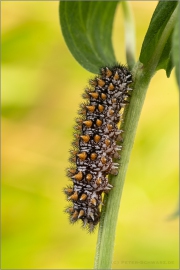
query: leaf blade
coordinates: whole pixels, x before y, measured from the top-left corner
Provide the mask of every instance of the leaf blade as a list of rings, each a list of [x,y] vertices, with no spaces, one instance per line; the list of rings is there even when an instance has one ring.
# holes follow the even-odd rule
[[[178,3],[177,1],[160,1],[157,6],[155,10],[151,19],[149,27],[144,39],[141,50],[140,56],[139,58],[140,62],[147,66],[150,61],[154,53],[154,51],[159,41],[162,34],[166,27]],[[158,63],[156,69],[157,70],[161,68],[165,69],[168,73],[171,70],[166,70],[170,67],[169,63],[171,47],[171,39],[169,38],[165,46]]]
[[[118,1],[107,2],[81,1],[62,1],[59,6],[60,22],[63,35],[67,45],[70,51],[77,61],[86,69],[94,73],[98,73],[100,66],[115,64],[116,60],[114,53],[111,39],[112,33],[112,29],[113,21]],[[108,10],[108,12],[104,11]]]
[[[179,58],[180,42],[180,35],[179,30],[180,24],[180,20],[177,20],[174,30],[172,38],[172,57],[173,63],[175,67],[175,71],[176,79],[179,87],[180,89],[180,62]],[[180,15],[180,4],[178,8],[179,13]]]

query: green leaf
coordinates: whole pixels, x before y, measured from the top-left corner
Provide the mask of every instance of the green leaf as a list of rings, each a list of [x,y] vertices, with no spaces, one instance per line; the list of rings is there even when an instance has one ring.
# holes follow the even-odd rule
[[[166,72],[166,76],[169,78],[171,74],[171,72],[174,67],[174,65],[172,59],[172,51],[171,49],[169,60],[167,61]]]
[[[174,30],[172,40],[172,55],[173,63],[175,66],[175,71],[177,82],[180,89],[180,64],[179,59],[180,43],[180,35],[179,31],[180,27],[180,20],[177,20]],[[180,5],[178,11],[180,14]]]
[[[141,63],[145,64],[143,65],[148,65],[154,55],[154,51],[155,51],[161,37],[166,28],[170,21],[174,11],[178,3],[178,1],[159,1],[159,2],[155,10],[153,15],[147,32],[144,40],[143,43],[139,59]],[[169,76],[172,68],[171,59],[171,39],[172,29],[163,50],[156,68],[156,70],[164,68]]]
[[[98,73],[101,66],[114,64],[116,61],[111,41],[113,21],[115,13],[116,8],[118,3],[117,1],[109,1],[105,2],[97,1],[98,2],[90,1],[60,1],[60,8],[59,12],[60,16],[60,22],[63,35],[67,45],[70,51],[75,58],[84,68],[93,73]]]
[[[171,72],[174,66],[172,60],[171,50],[172,46],[172,34],[171,34],[168,39],[164,47],[164,49],[161,55],[160,59],[156,68],[156,71],[160,69],[165,69],[166,71],[167,78],[168,77],[170,77]]]

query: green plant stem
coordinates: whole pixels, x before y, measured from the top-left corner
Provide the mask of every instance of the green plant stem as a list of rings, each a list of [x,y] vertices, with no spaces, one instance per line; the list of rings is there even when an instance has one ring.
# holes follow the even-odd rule
[[[126,116],[122,127],[125,132],[123,145],[123,149],[121,155],[119,175],[110,178],[111,182],[114,187],[109,194],[110,195],[105,195],[104,201],[104,205],[102,208],[102,214],[100,222],[97,243],[95,261],[95,269],[111,269],[113,254],[116,228],[121,197],[126,174],[127,169],[134,141],[138,123],[142,109],[148,87],[151,79],[154,74],[159,60],[167,40],[173,29],[177,15],[177,8],[173,13],[167,25],[162,34],[156,49],[153,56],[145,68],[139,61],[134,67],[133,70],[134,83],[133,87],[133,91],[130,103],[126,112]]]
[[[142,68],[142,64],[138,63],[136,69],[136,81],[134,85],[133,96],[132,94],[131,100],[126,116],[123,126],[123,130],[125,130],[123,145],[123,149],[121,154],[120,167],[119,173],[116,177],[111,177],[111,182],[114,187],[109,194],[105,196],[104,206],[102,210],[101,222],[100,223],[98,239],[97,246],[97,251],[95,263],[95,269],[111,269],[112,260],[113,252],[115,237],[115,233],[121,197],[127,169],[130,157],[130,155],[133,145],[138,122],[146,94],[146,93],[150,79],[143,75],[141,68]]]
[[[127,1],[122,1],[121,3],[123,12],[124,14],[125,32],[125,40],[126,56],[127,62],[129,67],[131,68],[134,66],[135,62],[135,49],[136,45],[135,30],[135,25],[133,15],[133,13],[131,9],[131,4]]]

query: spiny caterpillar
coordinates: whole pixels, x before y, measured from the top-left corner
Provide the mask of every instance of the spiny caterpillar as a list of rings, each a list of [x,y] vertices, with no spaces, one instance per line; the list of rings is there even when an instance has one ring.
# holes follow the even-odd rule
[[[132,90],[129,86],[132,82],[132,76],[130,72],[126,67],[120,65],[116,65],[112,67],[101,68],[100,73],[95,79],[89,81],[90,86],[82,96],[88,101],[80,106],[79,115],[80,116],[76,121],[77,125],[74,127],[75,131],[74,135],[75,139],[72,144],[73,148],[70,152],[71,153],[70,162],[75,165],[67,169],[67,175],[73,183],[73,186],[69,186],[63,190],[72,204],[65,210],[69,214],[70,222],[74,223],[78,220],[81,219],[83,223],[83,227],[87,227],[91,233],[94,229],[95,225],[97,225],[100,219],[100,210],[102,203],[102,196],[103,192],[107,193],[113,186],[108,182],[107,174],[112,174],[116,175],[118,172],[118,163],[114,163],[112,159],[120,159],[119,152],[122,148],[115,143],[122,140],[121,134],[123,131],[118,129],[117,125],[121,119],[120,110],[128,103],[129,91]]]

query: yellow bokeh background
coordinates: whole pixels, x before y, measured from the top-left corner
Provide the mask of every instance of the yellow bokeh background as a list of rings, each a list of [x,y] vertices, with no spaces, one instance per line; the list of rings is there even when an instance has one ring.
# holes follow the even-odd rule
[[[82,100],[81,95],[84,89],[92,75],[78,64],[70,53],[63,39],[59,24],[58,11],[58,1],[2,1],[1,6],[2,34],[2,174],[2,252],[1,269],[89,269],[93,267],[97,235],[97,231],[92,235],[81,229],[80,224],[71,225],[63,211],[67,204],[61,189],[69,183],[65,175],[65,170],[68,166],[69,149],[72,139],[74,121],[78,107]],[[150,84],[139,123],[135,142],[131,157],[124,188],[118,222],[113,263],[112,269],[178,269],[178,217],[177,213],[178,195],[178,92],[174,72],[167,78],[164,69],[156,73]],[[135,19],[137,43],[136,56],[138,58],[144,36],[157,1],[131,1]],[[125,57],[123,23],[123,14],[119,4],[115,19],[113,34],[113,42],[117,58],[122,63],[126,63]]]

